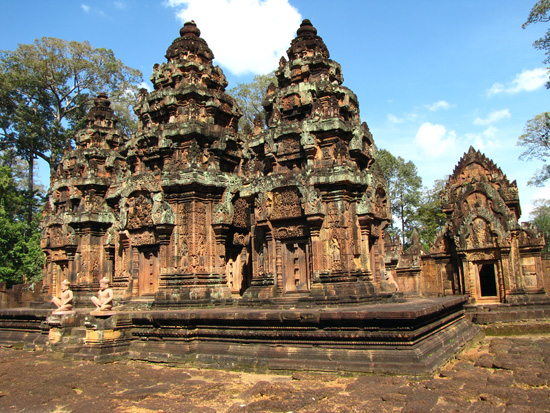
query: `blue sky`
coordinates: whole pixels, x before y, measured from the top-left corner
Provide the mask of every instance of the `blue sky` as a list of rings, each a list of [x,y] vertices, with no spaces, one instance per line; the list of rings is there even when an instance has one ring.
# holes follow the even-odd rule
[[[450,174],[464,152],[472,145],[494,160],[511,180],[517,180],[523,211],[522,220],[527,220],[531,202],[537,198],[550,198],[550,189],[529,187],[525,184],[542,163],[517,160],[522,149],[515,144],[527,120],[548,109],[550,91],[543,87],[546,71],[542,62],[544,55],[532,47],[532,42],[542,36],[547,26],[541,23],[521,29],[535,0],[408,0],[371,1],[363,0],[179,0],[157,1],[150,0],[20,1],[4,1],[0,3],[4,22],[0,27],[0,50],[10,50],[44,36],[80,41],[88,40],[93,46],[109,48],[127,65],[141,70],[147,82],[154,64],[164,62],[166,49],[177,36],[184,20],[194,19],[229,81],[229,88],[252,79],[253,74],[275,69],[280,56],[287,48],[302,18],[310,19],[327,45],[333,59],[341,64],[346,86],[356,93],[359,99],[362,120],[367,122],[378,146],[415,163],[426,187]]]

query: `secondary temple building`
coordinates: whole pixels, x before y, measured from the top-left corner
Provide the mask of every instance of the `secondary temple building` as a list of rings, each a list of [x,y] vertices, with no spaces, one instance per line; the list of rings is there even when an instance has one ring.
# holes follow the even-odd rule
[[[155,65],[151,79],[155,91],[142,91],[135,111],[138,117],[138,132],[129,138],[120,132],[107,95],[99,95],[88,115],[86,128],[75,136],[76,149],[67,151],[53,176],[44,214],[42,246],[47,256],[43,293],[48,296],[59,294],[62,280],[70,281],[77,305],[87,305],[103,276],[111,280],[117,303],[150,301],[154,306],[165,307],[239,299],[251,304],[264,300],[290,299],[315,302],[351,302],[391,295],[395,288],[385,277],[383,231],[392,218],[384,180],[374,167],[374,141],[367,125],[360,120],[357,96],[343,85],[341,66],[330,59],[328,49],[309,21],[305,19],[276,73],[277,84],[269,86],[265,101],[266,125],[258,118],[251,136],[238,132],[238,121],[242,114],[234,99],[225,92],[227,82],[220,68],[212,64],[213,54],[193,22],[186,23],[166,53],[167,63]]]
[[[545,241],[543,236],[533,225],[518,222],[521,211],[516,181],[510,182],[499,167],[484,155],[471,147],[460,160],[449,178],[442,196],[442,207],[447,219],[445,225],[437,236],[429,252],[423,250],[418,237],[413,236],[410,248],[405,252],[388,242],[386,258],[387,268],[397,280],[400,290],[411,295],[469,295],[471,303],[476,305],[504,303],[517,305],[523,303],[548,303],[549,279],[541,254]]]

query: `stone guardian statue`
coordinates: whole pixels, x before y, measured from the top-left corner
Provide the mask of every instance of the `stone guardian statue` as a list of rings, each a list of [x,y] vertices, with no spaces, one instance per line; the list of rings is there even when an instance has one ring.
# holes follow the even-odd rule
[[[91,300],[96,307],[95,311],[110,311],[112,308],[113,292],[111,288],[109,288],[109,280],[104,276],[100,281],[100,289],[97,297],[92,297]]]
[[[73,305],[73,293],[70,289],[70,284],[68,280],[61,281],[61,287],[62,293],[61,291],[60,297],[53,297],[52,302],[56,305],[57,309],[52,314],[59,314],[64,312],[68,312],[72,311]]]

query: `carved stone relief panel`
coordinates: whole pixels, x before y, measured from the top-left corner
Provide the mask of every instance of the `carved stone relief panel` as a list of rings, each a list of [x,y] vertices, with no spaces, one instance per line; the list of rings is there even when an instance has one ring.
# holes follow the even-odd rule
[[[469,228],[469,232],[466,238],[466,244],[467,248],[478,248],[489,247],[493,245],[491,233],[487,222],[482,218],[478,217],[472,221]]]
[[[250,213],[248,204],[246,200],[240,198],[235,201],[234,207],[233,226],[240,228],[248,228],[250,224],[250,220],[249,215]]]
[[[127,226],[128,229],[135,229],[143,227],[149,227],[153,225],[152,214],[152,208],[153,204],[151,198],[141,194],[136,197],[130,198],[127,202],[128,219]]]
[[[136,246],[153,245],[157,243],[158,241],[153,230],[143,230],[138,232],[131,232],[131,238],[132,246]]]
[[[288,136],[279,140],[278,145],[278,154],[291,154],[300,151],[300,139],[296,136]]]
[[[298,224],[296,225],[292,225],[281,227],[275,228],[275,238],[280,239],[299,238],[307,236],[307,226]]]
[[[270,219],[280,219],[293,218],[302,216],[301,196],[297,188],[288,188],[273,192],[273,204]]]

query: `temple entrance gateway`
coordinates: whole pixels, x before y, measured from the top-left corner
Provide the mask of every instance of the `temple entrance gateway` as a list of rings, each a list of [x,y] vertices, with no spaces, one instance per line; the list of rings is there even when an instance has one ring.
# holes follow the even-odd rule
[[[498,295],[495,267],[495,263],[485,263],[483,264],[478,264],[480,297],[484,297],[497,297]]]

